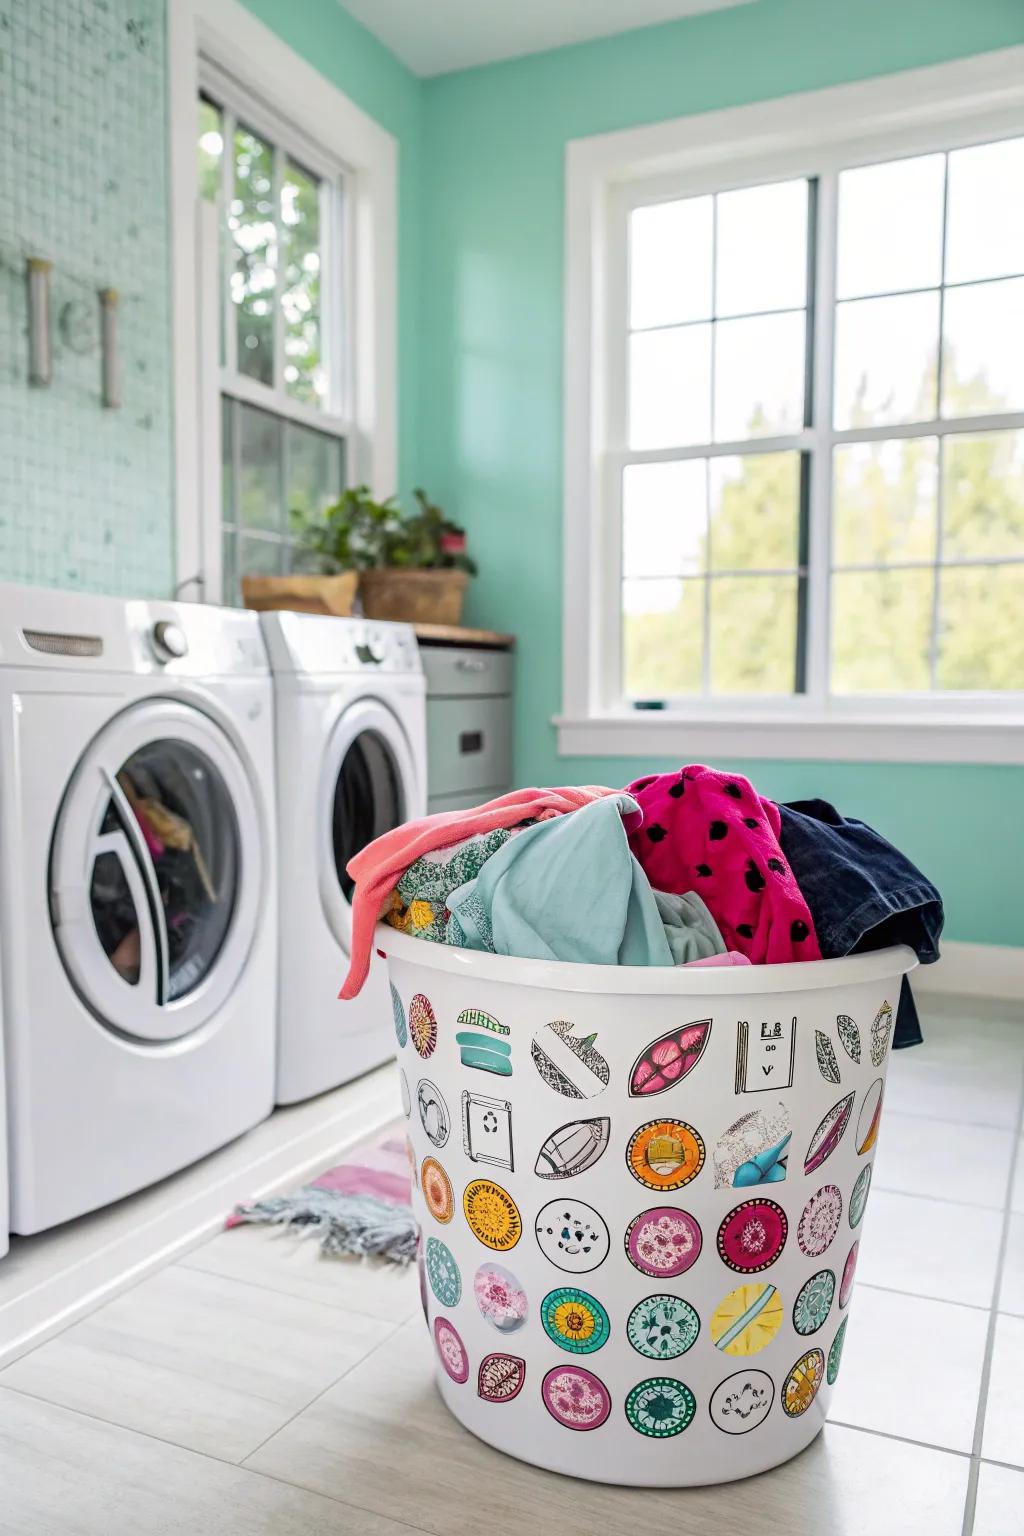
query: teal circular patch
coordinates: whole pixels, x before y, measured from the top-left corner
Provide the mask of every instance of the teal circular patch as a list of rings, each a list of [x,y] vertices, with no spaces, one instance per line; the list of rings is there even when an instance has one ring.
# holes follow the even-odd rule
[[[793,1325],[796,1332],[804,1337],[815,1332],[825,1323],[831,1308],[835,1292],[836,1278],[833,1271],[826,1269],[812,1275],[804,1284],[798,1294],[793,1309]]]
[[[627,1420],[638,1433],[657,1438],[668,1438],[679,1434],[685,1430],[693,1419],[696,1408],[696,1401],[693,1393],[685,1384],[672,1378],[651,1378],[637,1384],[629,1393],[624,1404]]]
[[[462,1283],[460,1271],[450,1250],[443,1241],[429,1236],[426,1243],[425,1268],[432,1289],[438,1301],[444,1306],[450,1308],[457,1305],[462,1296]]]
[[[399,1047],[404,1048],[407,1042],[408,1036],[406,1017],[402,1002],[399,994],[393,983],[390,983],[390,990],[393,1013],[394,1027]]]
[[[845,1317],[837,1332],[830,1348],[827,1360],[827,1382],[830,1386],[834,1384],[838,1376],[845,1337],[848,1321]]]
[[[558,1346],[573,1354],[591,1354],[600,1349],[606,1342],[610,1334],[609,1318],[603,1306],[590,1294],[575,1288],[559,1288],[547,1294],[541,1304],[541,1320],[545,1333]]]
[[[700,1319],[694,1308],[683,1299],[667,1294],[658,1294],[646,1298],[635,1306],[627,1319],[626,1330],[629,1342],[640,1354],[652,1359],[673,1359],[683,1354],[692,1347],[700,1332]]]
[[[848,1211],[848,1219],[851,1230],[856,1228],[863,1217],[870,1187],[873,1165],[869,1163],[859,1174],[851,1193]]]

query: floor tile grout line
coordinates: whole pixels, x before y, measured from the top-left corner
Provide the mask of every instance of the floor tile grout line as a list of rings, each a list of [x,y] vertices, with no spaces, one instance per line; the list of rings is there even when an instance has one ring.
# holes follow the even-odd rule
[[[1018,1473],[1024,1478],[1024,1463],[1014,1463],[991,1457],[984,1457],[980,1458],[980,1465],[993,1466]]]
[[[895,1434],[868,1426],[854,1423],[829,1416],[826,1424],[848,1429],[903,1444],[911,1445],[946,1455],[955,1456],[965,1460],[969,1459],[971,1455],[970,1451],[918,1439],[908,1436]]]
[[[950,1200],[947,1196],[935,1195],[921,1191],[902,1189],[879,1183],[873,1181],[873,1191],[896,1194],[919,1200],[935,1203],[961,1205],[973,1210],[983,1210],[998,1212],[1005,1210],[1005,1204],[994,1205],[960,1200]],[[1013,1131],[1007,1130],[1005,1134],[1014,1135]]]
[[[1013,1198],[1017,1158],[1024,1129],[1024,1070],[1018,1067],[1021,1083],[1012,1157],[1003,1208],[1003,1219],[983,1359],[962,1530],[962,1536],[972,1536],[974,1524],[987,1405],[999,1312],[998,1308],[1013,1216]]]
[[[864,1280],[860,1282],[857,1288],[858,1294],[865,1290],[873,1290],[906,1297],[918,1301],[927,1301],[942,1305],[953,1306],[988,1313],[991,1309],[990,1304],[974,1303],[950,1297],[940,1297],[899,1287],[884,1285],[877,1282]]]
[[[326,1308],[330,1311],[350,1316],[354,1315],[369,1321],[388,1322],[377,1314],[366,1312],[355,1306],[338,1307],[315,1296],[298,1297],[294,1290],[285,1289],[283,1285],[269,1285],[261,1281],[231,1274],[226,1274],[223,1270],[174,1260],[166,1268],[180,1268],[268,1292],[272,1294],[286,1296],[294,1300],[307,1301],[316,1306]],[[403,1321],[415,1313],[415,1301]],[[326,1255],[320,1256],[330,1262]]]

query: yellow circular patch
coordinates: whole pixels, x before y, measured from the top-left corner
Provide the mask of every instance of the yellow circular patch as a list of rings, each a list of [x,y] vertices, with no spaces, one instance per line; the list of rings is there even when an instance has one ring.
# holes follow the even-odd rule
[[[636,1179],[648,1188],[660,1191],[678,1190],[691,1181],[699,1172],[704,1163],[705,1151],[703,1140],[694,1128],[685,1123],[660,1120],[646,1123],[634,1132],[627,1149],[627,1164]]]
[[[799,1359],[790,1372],[782,1391],[782,1405],[785,1413],[791,1417],[800,1416],[809,1408],[820,1386],[825,1371],[825,1362],[822,1350],[813,1349]]]
[[[466,1188],[463,1199],[464,1212],[468,1225],[481,1243],[495,1251],[506,1252],[517,1244],[522,1233],[522,1220],[514,1200],[502,1187],[487,1179],[479,1179],[471,1182]]]
[[[724,1298],[712,1314],[709,1326],[713,1342],[718,1349],[733,1356],[746,1357],[756,1354],[774,1339],[783,1322],[784,1310],[781,1298],[774,1285],[764,1282],[751,1282],[737,1287]]]

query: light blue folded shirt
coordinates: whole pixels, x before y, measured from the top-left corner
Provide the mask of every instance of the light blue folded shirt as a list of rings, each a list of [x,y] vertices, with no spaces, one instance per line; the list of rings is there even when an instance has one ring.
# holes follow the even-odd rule
[[[707,908],[696,894],[679,897],[655,893],[629,848],[622,817],[640,810],[636,801],[625,793],[597,800],[573,812],[538,823],[518,833],[488,859],[476,876],[447,897],[446,943],[511,956],[601,964],[669,966],[724,951],[725,945]]]

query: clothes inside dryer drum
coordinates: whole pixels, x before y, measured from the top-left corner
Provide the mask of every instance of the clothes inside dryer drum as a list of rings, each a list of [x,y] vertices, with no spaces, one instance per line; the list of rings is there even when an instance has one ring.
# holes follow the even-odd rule
[[[165,931],[168,966],[166,1002],[191,993],[213,967],[228,931],[235,906],[241,859],[237,821],[231,799],[219,772],[201,751],[183,742],[168,739],[151,742],[130,757],[116,776],[140,828],[159,892],[161,911],[150,915]],[[103,852],[94,863],[90,891],[94,923],[104,951],[123,979],[134,985],[139,977],[139,918],[118,856]],[[116,831],[121,828],[116,804],[109,801],[100,832]]]
[[[405,816],[399,773],[390,749],[379,734],[364,730],[349,746],[342,761],[335,787],[332,815],[332,840],[337,874],[345,899],[350,901],[355,885],[346,868],[348,861],[374,839],[399,825]]]

